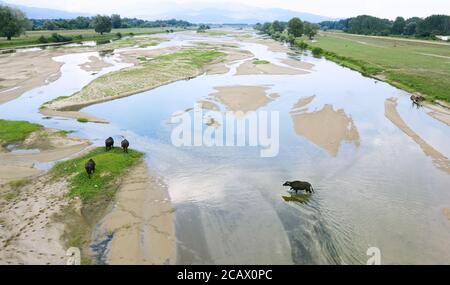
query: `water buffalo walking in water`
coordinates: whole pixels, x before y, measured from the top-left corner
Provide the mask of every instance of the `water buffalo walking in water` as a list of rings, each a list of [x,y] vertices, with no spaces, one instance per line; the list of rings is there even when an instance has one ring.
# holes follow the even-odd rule
[[[123,139],[121,143],[121,147],[122,147],[124,152],[127,153],[128,153],[129,141],[127,139]]]
[[[90,180],[91,177],[91,173],[94,173],[95,171],[95,167],[96,165],[93,159],[90,159],[90,160],[86,162],[85,167],[86,171]]]
[[[290,190],[294,190],[297,194],[298,191],[305,191],[309,193],[313,193],[314,191],[314,190],[311,184],[307,182],[299,181],[295,181],[289,182],[290,181],[283,183],[283,186],[287,186],[291,187]]]
[[[106,151],[110,150],[112,149],[114,145],[114,141],[112,137],[110,137],[106,139],[105,142]]]

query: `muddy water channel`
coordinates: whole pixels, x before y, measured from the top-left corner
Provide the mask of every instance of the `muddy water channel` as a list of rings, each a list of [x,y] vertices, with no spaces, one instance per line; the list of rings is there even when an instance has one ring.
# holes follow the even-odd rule
[[[285,59],[289,58],[313,64],[309,71],[282,75],[259,74],[237,75],[242,61],[231,63],[229,73],[217,75],[203,75],[188,81],[180,81],[129,97],[87,107],[80,111],[108,120],[110,124],[82,124],[72,120],[57,118],[45,118],[37,112],[41,104],[59,96],[69,96],[98,76],[125,67],[125,63],[112,56],[108,59],[111,65],[95,75],[79,68],[92,54],[65,55],[54,59],[64,62],[60,79],[48,85],[31,90],[18,99],[0,106],[0,118],[29,120],[50,127],[76,131],[74,135],[88,138],[100,146],[106,137],[113,135],[119,140],[123,135],[132,143],[132,147],[145,152],[149,168],[165,182],[174,209],[178,264],[248,264],[365,264],[368,258],[366,253],[369,247],[379,247],[383,264],[450,263],[450,223],[443,211],[450,206],[450,178],[448,157],[450,157],[450,128],[429,116],[429,110],[412,106],[408,93],[322,59],[317,59],[305,54],[272,52],[263,44],[238,41],[231,37],[209,37],[207,41],[234,44],[253,53],[255,57],[282,66]],[[279,153],[273,157],[260,157],[261,148],[252,146],[230,147],[205,146],[177,147],[171,143],[172,117],[185,113],[194,116],[192,108],[199,102],[220,114],[238,109],[246,111],[276,111],[279,115]],[[284,181],[303,180],[314,184],[314,195],[295,195],[282,186]],[[164,46],[187,45],[203,39],[178,33]],[[226,97],[232,93],[251,96],[251,100]]]

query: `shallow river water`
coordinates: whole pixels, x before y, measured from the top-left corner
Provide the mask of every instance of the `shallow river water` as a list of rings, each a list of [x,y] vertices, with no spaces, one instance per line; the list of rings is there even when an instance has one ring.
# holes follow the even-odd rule
[[[54,60],[64,61],[61,79],[30,91],[14,101],[0,105],[0,118],[25,119],[50,127],[76,131],[74,135],[89,138],[99,145],[112,134],[118,141],[123,135],[132,143],[132,147],[145,152],[148,164],[166,183],[176,214],[177,262],[183,264],[223,263],[228,264],[365,264],[368,258],[366,252],[369,247],[379,247],[383,264],[450,263],[450,222],[443,213],[443,208],[450,208],[450,174],[438,167],[431,157],[427,156],[419,145],[386,117],[385,103],[388,98],[397,98],[397,111],[406,124],[425,141],[446,157],[450,157],[450,130],[448,126],[430,117],[426,108],[417,109],[412,106],[408,93],[322,59],[317,59],[305,54],[288,54],[270,52],[265,45],[239,42],[227,36],[207,39],[233,43],[254,53],[255,57],[277,63],[289,56],[315,65],[309,74],[295,75],[235,75],[236,68],[241,62],[234,63],[229,73],[221,75],[203,75],[188,81],[180,81],[129,97],[87,107],[83,111],[108,120],[110,124],[81,124],[73,120],[53,118],[45,119],[37,111],[41,104],[59,96],[72,94],[100,75],[128,66],[112,55],[108,60],[114,65],[93,76],[77,67],[88,60],[90,53],[60,56]],[[279,154],[269,158],[260,157],[260,147],[174,147],[170,138],[174,125],[169,123],[174,113],[193,108],[195,103],[211,96],[216,86],[267,86],[269,92],[278,94],[256,109],[279,112],[280,121]],[[288,180],[303,180],[313,183],[315,195],[294,196],[281,185]],[[187,44],[198,38],[176,33],[169,44]],[[229,106],[216,102],[222,112],[229,110]],[[296,108],[306,96],[311,103]]]

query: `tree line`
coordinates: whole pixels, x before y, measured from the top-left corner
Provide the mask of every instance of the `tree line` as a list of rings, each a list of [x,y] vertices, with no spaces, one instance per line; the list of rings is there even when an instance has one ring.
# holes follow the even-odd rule
[[[437,35],[450,35],[450,16],[446,15],[432,15],[426,18],[414,17],[406,19],[402,17],[398,17],[393,21],[366,15],[361,15],[356,17],[335,21],[326,21],[319,23],[320,27],[325,30],[330,29],[337,30],[341,30],[345,32],[354,34],[375,35],[387,36],[390,35],[399,35],[421,37],[433,37]]]
[[[111,32],[111,29],[124,28],[138,28],[161,27],[188,27],[193,25],[189,22],[175,19],[165,20],[150,21],[133,18],[121,18],[120,15],[114,14],[110,16],[104,15],[99,15],[92,17],[78,17],[74,19],[53,19],[49,20],[33,19],[29,20],[23,12],[19,9],[3,5],[0,5],[0,37],[6,37],[9,41],[13,37],[17,37],[29,30],[62,30],[85,29],[92,29],[101,34]]]
[[[62,30],[85,29],[90,29],[94,28],[96,17],[78,17],[74,19],[32,19],[30,20],[32,24],[31,30]],[[133,18],[121,18],[121,15],[114,14],[109,17],[111,22],[112,28],[116,29],[121,28],[142,28],[165,27],[189,27],[193,25],[186,21],[173,19],[169,20],[160,20],[152,21]]]
[[[304,35],[308,36],[312,40],[320,28],[319,24],[315,24],[305,21],[303,21],[296,16],[287,22],[277,21],[263,23],[265,24],[257,23],[254,27],[255,29],[272,37],[273,39],[291,43],[294,43],[295,39]]]

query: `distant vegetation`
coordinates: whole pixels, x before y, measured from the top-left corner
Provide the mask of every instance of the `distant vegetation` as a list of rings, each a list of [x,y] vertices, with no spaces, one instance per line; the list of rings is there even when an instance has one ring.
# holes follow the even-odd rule
[[[320,23],[321,28],[325,30],[341,30],[348,33],[368,35],[379,35],[383,36],[394,35],[412,36],[419,37],[433,37],[437,35],[450,35],[450,16],[444,15],[434,15],[427,17],[424,19],[417,17],[406,19],[402,17],[398,17],[393,21],[386,19],[381,19],[376,17],[365,15],[355,17],[337,21],[326,21]]]
[[[301,21],[299,18],[295,17],[288,22],[275,21],[272,23],[267,22],[263,24],[257,23],[254,27],[255,29],[260,31],[271,36],[274,40],[279,40],[293,44],[296,38],[306,35],[309,39],[313,39],[316,34],[320,28],[320,25]]]
[[[186,28],[194,25],[186,21],[182,21],[173,19],[169,20],[164,20],[150,21],[133,18],[122,18],[117,13],[110,16],[104,15],[98,15],[94,17],[78,17],[74,19],[27,19],[24,13],[18,9],[0,4],[0,37],[5,37],[9,42],[14,37],[19,37],[27,31],[35,31],[48,30],[52,31],[73,30],[84,30],[93,29],[101,35],[108,33],[115,29],[148,28],[160,28],[168,32],[175,31],[172,29],[166,29],[171,27]],[[70,37],[66,37],[59,35],[62,33],[53,33],[51,38],[47,38],[43,36],[36,40],[24,43],[25,44],[32,44],[56,42],[65,42],[75,40],[80,40],[80,38],[74,39]],[[0,46],[16,46],[14,45],[4,44]],[[205,28],[210,26],[204,26]]]
[[[31,30],[62,30],[85,29],[93,29],[94,25],[95,17],[78,17],[74,19],[31,19]],[[172,27],[190,27],[194,25],[186,21],[173,19],[169,20],[162,20],[150,21],[133,18],[121,18],[120,15],[115,14],[110,17],[111,23],[113,29],[140,28]]]

